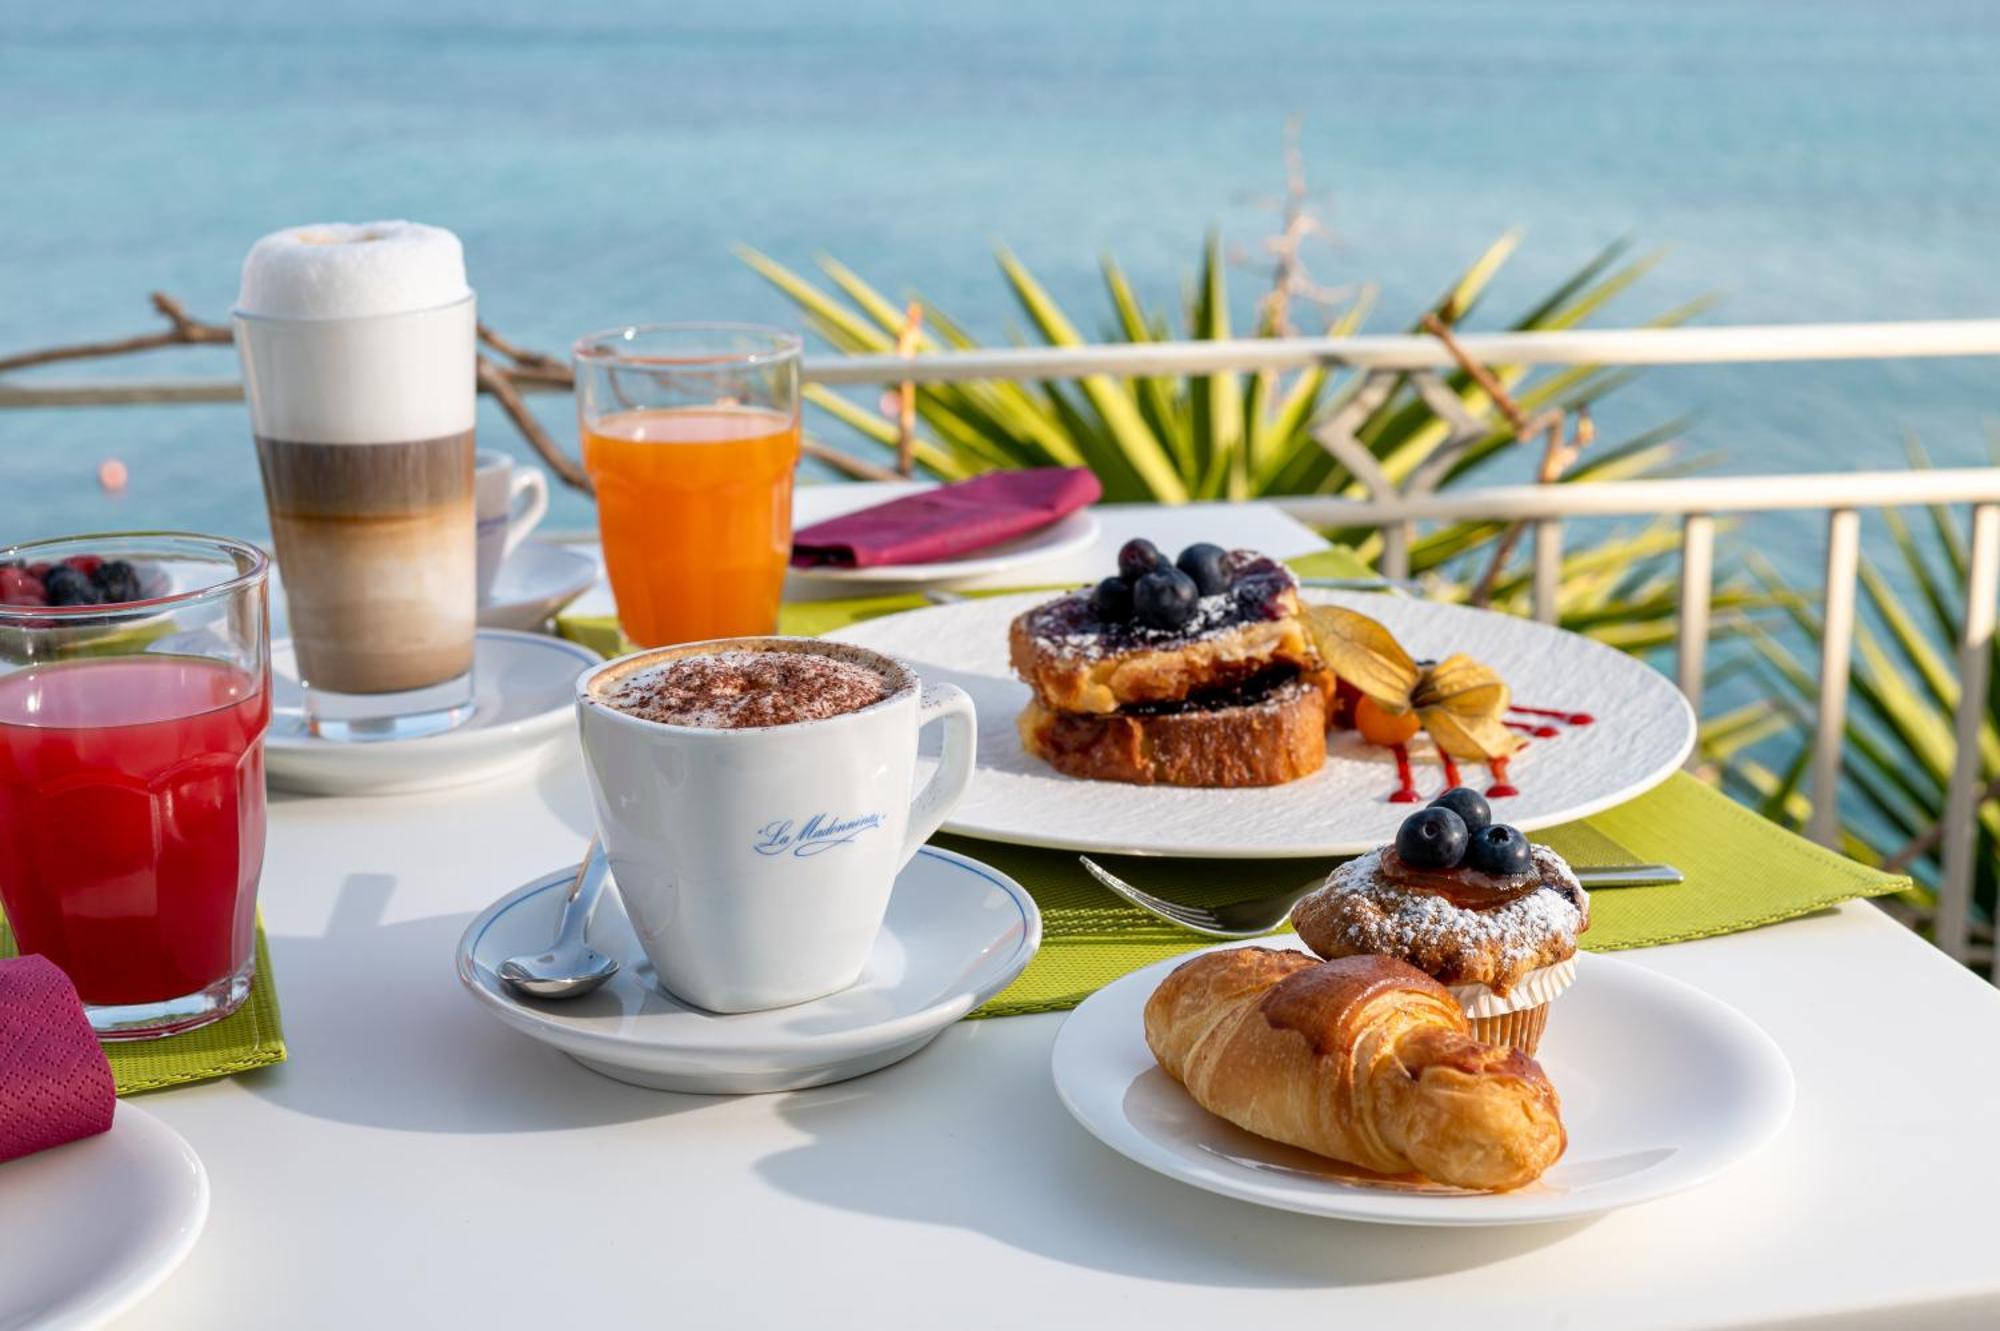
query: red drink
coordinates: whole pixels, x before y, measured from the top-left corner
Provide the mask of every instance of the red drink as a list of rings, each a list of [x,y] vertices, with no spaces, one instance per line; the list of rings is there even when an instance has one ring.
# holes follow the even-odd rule
[[[23,668],[0,677],[0,895],[21,952],[44,954],[68,973],[86,1004],[140,1005],[196,994],[246,972],[253,950],[256,891],[264,850],[265,798],[261,740],[270,716],[268,680],[224,662],[189,656],[142,655]]]

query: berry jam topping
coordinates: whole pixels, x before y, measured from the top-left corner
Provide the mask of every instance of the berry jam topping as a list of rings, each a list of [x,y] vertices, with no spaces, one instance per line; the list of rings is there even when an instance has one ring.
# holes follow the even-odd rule
[[[1051,652],[1062,655],[1101,656],[1136,650],[1175,648],[1210,634],[1247,624],[1279,620],[1296,612],[1296,580],[1287,568],[1256,552],[1240,550],[1227,553],[1223,562],[1229,584],[1223,593],[1197,596],[1190,616],[1170,629],[1154,626],[1137,609],[1125,617],[1109,618],[1099,611],[1099,596],[1105,584],[1056,599],[1031,612],[1028,629]],[[1175,580],[1193,582],[1185,573],[1167,568]]]
[[[1402,822],[1392,848],[1384,849],[1382,875],[1386,881],[1445,894],[1457,904],[1481,909],[1502,903],[1542,885],[1543,880],[1526,837],[1515,827],[1490,822],[1490,812],[1482,796],[1466,788],[1454,788]],[[1470,827],[1460,808],[1480,822]]]

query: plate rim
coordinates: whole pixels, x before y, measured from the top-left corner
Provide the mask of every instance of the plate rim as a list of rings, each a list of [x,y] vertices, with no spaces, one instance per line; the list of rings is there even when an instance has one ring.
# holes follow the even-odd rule
[[[1364,853],[1379,843],[1377,838],[1279,846],[1263,844],[1142,844],[1106,837],[1090,839],[1025,830],[1018,833],[960,821],[956,810],[941,826],[941,831],[989,843],[1140,858],[1288,860],[1345,857]],[[1580,820],[1633,800],[1664,783],[1684,765],[1697,740],[1697,723],[1686,698],[1661,674],[1677,706],[1683,730],[1674,758],[1634,782],[1567,807],[1558,814],[1518,819],[1513,823],[1526,833]],[[848,634],[888,620],[943,611],[963,611],[965,603],[919,606],[864,620],[823,635],[833,641],[849,641]],[[1311,603],[1332,604],[1399,602],[1400,598],[1362,592],[1343,592],[1306,586],[1300,592]],[[1011,608],[1014,602],[1047,597],[1048,592],[1024,591],[976,599],[972,604],[982,608]],[[1660,675],[1658,671],[1616,649],[1553,625],[1539,625]],[[1445,608],[1528,623],[1536,622],[1484,608],[1452,605]]]
[[[543,595],[507,600],[489,600],[480,602],[477,608],[479,614],[521,611],[545,605],[553,606],[552,615],[595,585],[601,573],[599,561],[583,551],[557,540],[531,539],[525,541],[502,562],[501,570],[520,556],[521,550],[532,547],[543,553],[552,552],[560,559],[574,561],[576,573]]]
[[[1605,953],[1578,953],[1588,967],[1611,966],[1706,1006],[1765,1055],[1760,1064],[1771,1079],[1758,1096],[1776,1095],[1763,1110],[1763,1122],[1739,1146],[1665,1186],[1638,1196],[1584,1205],[1550,1205],[1542,1209],[1519,1210],[1520,1194],[1416,1195],[1346,1187],[1322,1195],[1328,1197],[1398,1198],[1387,1211],[1316,1204],[1290,1205],[1269,1184],[1260,1189],[1226,1171],[1193,1173],[1171,1167],[1176,1160],[1148,1136],[1133,1129],[1125,1140],[1115,1139],[1078,1101],[1062,1074],[1065,1047],[1074,1021],[1097,998],[1118,986],[1136,987],[1199,954],[1248,946],[1286,945],[1291,950],[1307,951],[1296,938],[1280,937],[1222,943],[1166,959],[1122,976],[1089,996],[1065,1020],[1050,1048],[1050,1074],[1057,1096],[1070,1116],[1093,1138],[1120,1157],[1182,1185],[1265,1208],[1324,1219],[1427,1228],[1467,1228],[1521,1226],[1575,1221],[1657,1201],[1704,1185],[1769,1146],[1788,1127],[1797,1107],[1797,1076],[1781,1045],[1763,1027],[1734,1005],[1681,978]],[[1483,1207],[1453,1214],[1451,1203],[1469,1201]],[[1499,1209],[1508,1199],[1516,1203],[1515,1209]]]
[[[60,1309],[53,1318],[36,1324],[52,1329],[74,1331],[106,1325],[135,1308],[183,1264],[204,1233],[211,1208],[212,1186],[205,1166],[186,1138],[154,1114],[120,1098],[114,1113],[114,1131],[119,1119],[131,1114],[134,1131],[178,1156],[192,1178],[194,1197],[171,1240],[97,1291],[86,1293],[80,1303]]]
[[[474,917],[460,938],[453,967],[462,986],[508,1025],[560,1047],[573,1044],[603,1051],[607,1061],[619,1062],[612,1054],[773,1056],[810,1052],[817,1061],[830,1063],[848,1055],[888,1047],[947,1027],[1014,982],[1038,953],[1044,925],[1038,905],[1024,887],[1002,871],[966,855],[925,844],[917,852],[984,880],[1008,897],[1020,913],[1024,928],[1014,951],[978,984],[886,1022],[803,1039],[731,1041],[708,1044],[665,1043],[657,1039],[578,1029],[539,1009],[527,1006],[480,982],[473,959],[482,936],[503,913],[575,876],[576,864],[550,872],[515,888]]]
[[[559,705],[503,724],[484,726],[462,726],[435,735],[378,741],[362,745],[343,744],[268,727],[263,740],[267,757],[275,750],[288,756],[311,757],[336,753],[364,753],[371,758],[395,758],[415,753],[430,755],[456,752],[517,737],[530,730],[552,727],[551,717],[570,715],[574,707],[573,691],[566,691]],[[555,635],[480,626],[475,638],[497,639],[563,652],[578,659],[579,670],[602,662],[603,656],[583,644]],[[289,636],[272,641],[271,649],[292,641]]]
[[[969,556],[964,559],[904,565],[880,565],[863,568],[845,568],[822,566],[787,568],[787,576],[830,586],[876,584],[931,584],[990,576],[1024,564],[1071,554],[1094,543],[1102,531],[1101,522],[1092,506],[1073,511],[1023,536],[1048,535],[1052,538],[1046,545],[1025,547],[999,556]],[[1079,518],[1085,519],[1072,533],[1060,534],[1060,529]]]

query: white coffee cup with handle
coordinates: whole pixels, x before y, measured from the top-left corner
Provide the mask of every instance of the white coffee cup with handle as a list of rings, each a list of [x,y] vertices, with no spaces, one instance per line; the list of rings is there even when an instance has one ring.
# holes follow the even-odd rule
[[[477,546],[476,581],[479,604],[490,603],[496,577],[505,560],[546,516],[550,504],[547,474],[535,467],[516,464],[508,455],[490,449],[476,452],[475,475],[475,499]]]
[[[860,976],[884,920],[896,876],[962,799],[974,771],[977,729],[972,700],[953,684],[923,684],[909,666],[863,648],[810,639],[774,637],[724,640],[643,651],[591,668],[578,680],[576,698],[586,770],[612,875],[640,943],[665,989],[692,1004],[717,1012],[753,1011],[805,1002],[847,988]],[[679,656],[769,652],[822,655],[876,673],[884,689],[879,700],[833,716],[728,730],[647,719],[610,703],[623,681]],[[921,790],[914,789],[920,730],[934,721],[943,724],[940,764]]]

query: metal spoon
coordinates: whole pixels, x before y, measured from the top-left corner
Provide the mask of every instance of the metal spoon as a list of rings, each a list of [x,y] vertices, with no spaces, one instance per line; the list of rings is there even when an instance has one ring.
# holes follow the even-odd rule
[[[547,951],[539,954],[523,954],[503,960],[495,971],[501,980],[519,992],[542,999],[560,999],[581,996],[595,990],[619,970],[619,962],[589,947],[585,941],[585,929],[608,875],[608,862],[595,836],[564,903],[556,937]]]

